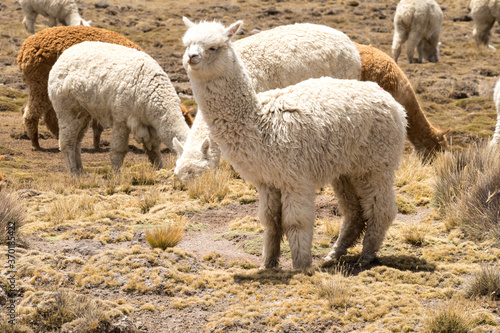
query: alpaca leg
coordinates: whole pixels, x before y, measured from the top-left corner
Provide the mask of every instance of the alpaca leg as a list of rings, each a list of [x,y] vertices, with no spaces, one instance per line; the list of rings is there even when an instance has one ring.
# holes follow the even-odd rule
[[[115,171],[119,171],[122,165],[125,156],[128,151],[128,147],[129,137],[130,131],[125,122],[114,122],[112,128],[112,135],[110,145],[110,156],[112,167]]]
[[[271,268],[279,266],[280,244],[283,236],[282,223],[282,216],[281,211],[282,207],[281,198],[281,192],[277,189],[273,187],[263,185],[258,188],[259,198],[259,218],[265,229],[264,233],[263,256],[263,268]]]
[[[290,192],[282,191],[282,214],[283,228],[288,240],[292,257],[293,269],[300,269],[309,268],[312,260],[311,253],[312,240],[313,236],[314,216],[314,189],[305,189],[295,192]]]
[[[103,127],[96,119],[92,119],[93,139],[93,145],[95,150],[99,150],[100,148],[100,141],[101,135],[103,131]]]
[[[473,36],[477,45],[479,46],[482,45],[487,45],[489,40],[491,28],[492,28],[495,22],[495,18],[487,18],[489,19],[484,19],[477,21],[473,30]]]
[[[57,19],[54,17],[49,17],[48,25],[49,27],[53,27],[57,25]]]
[[[59,129],[57,116],[53,108],[50,105],[50,109],[49,107],[44,114],[44,121],[47,127],[52,134],[57,138],[59,137]]]
[[[418,31],[411,31],[408,37],[407,48],[407,56],[410,63],[414,63],[415,62],[414,55],[415,50],[418,45],[420,40],[421,40],[420,32]],[[420,60],[417,62],[421,62]]]
[[[392,50],[393,58],[396,64],[401,52],[401,48],[402,44],[406,41],[408,37],[408,33],[406,32],[402,32],[397,29],[396,30],[393,39]]]
[[[90,116],[88,116],[84,121],[84,126],[81,127],[79,133],[78,131],[77,139],[77,143],[75,149],[75,159],[77,167],[82,173],[83,171],[83,167],[81,155],[81,144],[86,131],[87,131],[89,123],[90,123]]]
[[[23,111],[23,116],[24,124],[27,134],[31,141],[32,147],[35,150],[41,150],[39,143],[38,132],[39,116],[32,110],[33,104],[30,97]]]
[[[360,257],[358,261],[359,265],[365,265],[371,262],[375,258],[375,254],[379,249],[384,239],[386,233],[395,218],[397,211],[397,207],[395,201],[395,195],[393,187],[393,180],[394,176],[392,170],[386,174],[378,174],[368,179],[359,182],[359,189],[358,193],[363,210],[363,215],[367,222],[366,230],[363,242],[363,249]]]
[[[162,160],[161,155],[161,141],[158,139],[153,139],[150,141],[151,145],[151,149],[148,149],[145,144],[144,147],[145,150],[149,160],[155,168],[159,169],[163,168]]]
[[[325,258],[325,260],[339,259],[343,255],[347,254],[347,249],[353,245],[360,237],[366,226],[366,222],[363,216],[363,211],[359,199],[349,178],[342,175],[339,179],[336,179],[332,182],[338,202],[340,211],[342,215],[342,222],[339,236],[332,248],[332,250]]]
[[[66,161],[67,166],[71,174],[79,174],[83,172],[79,147],[81,147],[81,140],[83,137],[82,132],[84,133],[89,121],[89,117],[75,117],[71,119],[61,119],[61,124],[65,124],[60,129],[59,143],[60,149]]]

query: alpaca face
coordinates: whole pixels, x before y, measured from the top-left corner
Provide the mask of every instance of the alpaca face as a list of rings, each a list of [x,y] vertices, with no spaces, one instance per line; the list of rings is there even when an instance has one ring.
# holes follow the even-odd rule
[[[241,20],[227,28],[217,22],[203,22],[195,24],[184,17],[183,20],[188,29],[183,38],[183,42],[186,48],[183,58],[183,65],[190,76],[200,77],[209,77],[213,78],[223,75],[227,69],[228,62],[230,62],[234,55],[230,48],[231,39],[241,26]]]

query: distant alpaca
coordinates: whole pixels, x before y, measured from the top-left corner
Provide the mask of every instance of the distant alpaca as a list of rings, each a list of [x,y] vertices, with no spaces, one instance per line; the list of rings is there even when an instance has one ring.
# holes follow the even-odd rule
[[[478,46],[483,45],[487,45],[489,40],[490,36],[491,29],[495,23],[495,22],[500,20],[500,0],[471,0],[469,3],[470,14],[475,24],[473,31],[473,36],[475,41]]]
[[[362,66],[361,80],[376,82],[387,91],[401,104],[405,107],[408,120],[407,137],[414,147],[416,152],[418,153],[426,160],[433,157],[435,153],[446,149],[448,145],[445,135],[450,129],[440,130],[433,127],[428,120],[419,103],[411,84],[404,73],[392,59],[392,58],[383,52],[371,46],[362,45],[355,43],[356,47],[360,54]]]
[[[498,80],[495,87],[494,92],[494,102],[496,107],[497,115],[497,120],[495,132],[491,141],[490,144],[491,147],[498,147],[500,151],[500,80]]]
[[[417,47],[418,57],[417,63],[421,63],[424,58],[430,62],[437,62],[439,50],[438,47],[440,34],[443,21],[443,12],[435,0],[401,0],[397,6],[394,21],[395,30],[393,40],[392,50],[394,61],[397,62],[401,51],[401,45],[407,41],[407,56],[410,63],[416,62],[412,55]]]
[[[5,187],[5,183],[4,179],[5,180],[1,172],[0,173],[0,190],[1,190]],[[0,157],[0,161],[4,159],[5,156],[3,155],[1,156]]]
[[[203,22],[196,25],[184,17],[188,30],[182,39],[187,48],[182,61],[189,76],[195,98],[209,127],[210,134],[219,145],[223,155],[240,174],[259,190],[259,218],[265,227],[263,255],[265,268],[278,266],[281,240],[285,233],[291,248],[293,268],[308,268],[311,264],[311,250],[314,220],[314,199],[316,187],[329,183],[333,184],[343,217],[343,223],[339,237],[327,259],[337,259],[345,253],[364,232],[363,249],[358,263],[362,265],[372,262],[397,211],[393,186],[394,170],[398,167],[404,146],[406,122],[404,108],[375,83],[327,78],[310,79],[289,87],[256,94],[246,71],[233,47],[231,39],[238,31],[243,22],[239,21],[226,28],[217,22]]]
[[[81,26],[73,26],[69,27],[57,27],[45,29],[25,39],[20,48],[17,59],[18,66],[21,72],[23,80],[29,88],[29,96],[23,110],[23,117],[25,128],[30,139],[33,149],[41,150],[38,138],[38,127],[39,121],[42,117],[51,133],[58,138],[59,132],[58,122],[47,92],[47,83],[50,70],[60,55],[68,48],[84,41],[99,41],[117,44],[142,50],[140,47],[116,32],[98,28]],[[97,122],[93,122],[94,136],[94,148],[99,149],[99,140],[102,129]]]
[[[185,141],[189,130],[181,111],[180,100],[169,78],[158,63],[144,52],[119,45],[99,42],[83,42],[68,48],[59,58],[50,71],[48,83],[48,94],[58,118],[60,129],[59,145],[69,170],[73,174],[83,173],[81,154],[81,142],[91,117],[105,126],[112,127],[112,136],[110,144],[110,154],[112,167],[116,170],[120,169],[128,149],[129,135],[133,134],[135,140],[143,145],[150,161],[158,168],[162,167],[160,146],[162,142],[171,149],[173,136]]]
[[[91,21],[86,21],[81,18],[78,12],[78,8],[75,0],[18,0],[21,6],[25,16],[24,15],[23,23],[27,31],[31,33],[35,33],[34,24],[38,15],[39,14],[45,17],[49,18],[49,27],[53,27],[57,25],[57,21],[66,26],[78,26],[76,25],[90,26]]]

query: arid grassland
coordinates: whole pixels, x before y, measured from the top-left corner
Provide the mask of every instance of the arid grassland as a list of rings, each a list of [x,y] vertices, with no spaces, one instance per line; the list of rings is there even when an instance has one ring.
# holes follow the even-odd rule
[[[484,147],[493,134],[497,114],[491,96],[500,71],[500,26],[493,26],[490,43],[494,48],[477,48],[472,38],[473,23],[467,15],[467,0],[437,0],[445,14],[438,63],[408,64],[404,45],[399,64],[410,80],[430,121],[441,128],[451,128],[448,136],[450,150],[424,165],[408,144],[395,183],[399,212],[374,263],[361,269],[354,265],[362,249],[359,243],[340,262],[324,268],[322,258],[328,253],[339,232],[340,222],[337,201],[331,187],[318,188],[312,270],[292,271],[287,239],[282,240],[281,269],[260,270],[263,229],[257,218],[258,194],[254,187],[238,177],[227,163],[187,185],[173,178],[175,155],[163,150],[164,170],[153,170],[140,146],[132,139],[122,172],[113,174],[109,159],[110,129],[104,131],[102,149],[94,151],[90,132],[84,140],[82,157],[87,176],[70,177],[56,140],[41,123],[39,140],[44,151],[33,151],[23,126],[21,107],[29,95],[16,64],[17,51],[28,34],[23,27],[21,6],[13,0],[0,0],[0,155],[6,155],[0,164],[6,185],[0,192],[0,332],[387,332],[500,332],[500,154]],[[390,54],[396,0],[362,0],[328,1],[222,0],[146,1],[79,0],[81,16],[95,27],[110,29],[126,36],[157,60],[170,77],[185,105],[197,111],[187,76],[181,64],[183,26],[182,15],[197,21],[217,19],[227,24],[244,19],[243,39],[254,31],[297,22],[324,24],[342,31],[358,43],[370,44]],[[8,258],[7,225],[15,221],[15,258]],[[15,325],[9,324],[10,300],[15,302]],[[47,18],[37,17],[36,31],[47,28]],[[15,298],[8,297],[13,282],[18,293]],[[168,246],[165,250],[150,247],[150,243]]]

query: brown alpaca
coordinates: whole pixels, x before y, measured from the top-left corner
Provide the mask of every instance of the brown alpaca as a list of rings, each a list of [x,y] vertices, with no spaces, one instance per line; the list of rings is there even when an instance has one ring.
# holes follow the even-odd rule
[[[409,81],[404,73],[389,55],[371,46],[362,45],[355,43],[358,51],[360,53],[362,66],[361,81],[372,81],[378,83],[382,88],[390,93],[406,110],[408,123],[407,132],[407,137],[413,145],[416,152],[422,155],[424,160],[433,157],[435,153],[444,149],[447,147],[447,141],[445,135],[450,129],[442,130],[433,127],[426,117],[418,101],[414,91]]]
[[[18,66],[22,73],[22,77],[29,89],[29,96],[23,111],[24,124],[28,135],[35,150],[41,150],[38,138],[38,123],[42,116],[51,133],[58,137],[59,129],[56,115],[48,96],[47,87],[49,73],[53,65],[64,50],[76,44],[86,41],[98,41],[117,44],[142,50],[139,46],[115,32],[103,29],[83,26],[66,26],[45,29],[27,38],[23,43],[17,57]],[[96,126],[101,126],[93,121],[94,135],[94,147],[96,144]]]
[[[1,190],[5,187],[5,183],[4,178],[1,172],[0,173],[0,190]],[[4,159],[3,158],[6,156],[0,156],[0,161]]]
[[[181,109],[186,122],[189,127],[191,128],[193,123],[193,118],[190,113],[190,109],[181,104]]]

